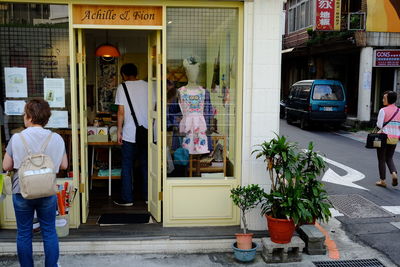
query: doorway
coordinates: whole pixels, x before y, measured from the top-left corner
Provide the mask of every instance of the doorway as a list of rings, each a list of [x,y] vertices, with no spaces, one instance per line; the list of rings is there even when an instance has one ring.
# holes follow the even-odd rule
[[[77,51],[79,100],[80,146],[81,194],[81,223],[96,224],[100,216],[106,214],[126,214],[126,216],[149,213],[157,222],[161,222],[161,200],[159,196],[161,191],[161,139],[161,118],[161,30],[126,30],[104,29],[77,29]],[[138,69],[138,79],[148,82],[148,143],[148,166],[148,196],[144,195],[141,185],[141,179],[137,179],[139,173],[136,167],[133,172],[134,182],[133,187],[134,203],[133,207],[121,207],[114,204],[113,200],[119,198],[121,190],[121,181],[120,177],[121,165],[121,146],[117,144],[116,139],[118,106],[114,104],[117,87],[122,81],[120,75],[120,67],[126,63],[134,63]],[[95,56],[96,48],[105,43],[111,44],[118,48],[120,57],[99,57]]]
[[[395,92],[395,68],[375,68],[375,83],[374,81],[375,89],[375,96],[374,107],[373,109],[376,114],[382,106],[382,100],[383,94],[385,91],[394,90]]]

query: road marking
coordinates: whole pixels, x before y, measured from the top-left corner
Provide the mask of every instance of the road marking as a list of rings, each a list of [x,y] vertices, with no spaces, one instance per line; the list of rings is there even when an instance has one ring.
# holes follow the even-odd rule
[[[344,214],[340,213],[337,209],[333,208],[329,208],[329,209],[331,213],[332,217],[344,216]]]
[[[328,169],[325,173],[322,179],[322,181],[328,182],[345,186],[366,190],[368,191],[369,189],[363,187],[353,183],[354,182],[361,180],[365,178],[364,174],[358,171],[347,166],[337,162],[321,156],[324,160],[326,162],[346,171],[347,173],[346,175],[342,176],[339,175],[331,169],[329,167]]]
[[[330,238],[329,234],[320,224],[316,222],[315,225],[325,236],[325,242],[324,242],[328,251],[328,254],[329,258],[337,260],[340,259],[340,254],[335,242]]]
[[[391,213],[398,215],[400,215],[400,206],[380,206],[384,209],[390,212]]]

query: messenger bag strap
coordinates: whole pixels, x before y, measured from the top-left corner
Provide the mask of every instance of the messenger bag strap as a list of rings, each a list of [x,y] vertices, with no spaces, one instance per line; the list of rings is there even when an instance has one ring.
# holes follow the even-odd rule
[[[32,152],[28,144],[27,143],[27,142],[22,133],[19,133],[20,139],[21,139],[24,146],[24,148],[27,154],[30,155],[32,154]]]
[[[124,89],[125,94],[130,108],[132,117],[133,117],[134,121],[136,127],[139,127],[139,124],[133,108],[128,92],[127,88],[125,83],[122,83],[122,85]]]
[[[393,120],[393,119],[397,114],[399,112],[399,108],[398,107],[396,111],[391,118],[386,122],[383,124],[382,128],[384,128],[389,122]]]
[[[51,139],[53,133],[51,132],[46,139],[41,148],[40,153],[43,154],[49,143]]]

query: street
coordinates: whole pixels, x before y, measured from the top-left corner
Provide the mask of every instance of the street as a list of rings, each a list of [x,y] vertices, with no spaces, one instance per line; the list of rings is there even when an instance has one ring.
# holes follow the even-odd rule
[[[328,163],[330,170],[326,174],[336,173],[335,177],[344,177],[340,185],[340,179],[336,179],[337,183],[325,182],[327,192],[336,209],[345,216],[336,217],[342,224],[347,234],[354,240],[363,243],[380,251],[397,264],[400,264],[399,248],[392,246],[400,240],[399,220],[400,208],[400,188],[391,186],[391,177],[388,170],[386,176],[388,188],[377,187],[375,183],[378,179],[378,172],[376,151],[372,149],[366,149],[363,142],[350,139],[332,130],[315,127],[311,130],[305,131],[300,129],[296,124],[288,125],[285,120],[280,120],[280,134],[287,136],[289,140],[298,143],[299,148],[307,148],[309,142],[313,141],[316,150],[330,162],[334,160],[335,164]],[[400,154],[396,152],[394,158],[395,163],[400,169]],[[350,180],[356,175],[363,179],[354,182],[355,186],[351,186]],[[337,163],[344,165],[340,169]],[[322,177],[323,182],[328,177]]]

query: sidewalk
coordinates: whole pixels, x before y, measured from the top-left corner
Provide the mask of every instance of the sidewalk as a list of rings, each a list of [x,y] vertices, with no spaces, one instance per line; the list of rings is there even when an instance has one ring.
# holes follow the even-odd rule
[[[87,267],[94,266],[98,267],[103,266],[111,267],[116,266],[169,266],[173,267],[180,266],[243,266],[244,264],[236,262],[230,246],[234,241],[234,239],[214,239],[209,235],[209,239],[197,240],[190,239],[180,240],[162,239],[150,240],[116,241],[64,241],[60,238],[60,250],[61,254],[59,262],[61,266]],[[354,242],[350,240],[342,229],[340,222],[333,217],[328,224],[321,224],[328,233],[331,239],[335,241],[340,256],[339,260],[376,259],[380,261],[386,267],[397,266],[376,250]],[[324,255],[312,256],[304,254],[301,262],[273,264],[267,266],[279,266],[304,267],[315,266],[312,262],[319,261],[333,261],[328,253]],[[1,256],[1,252],[6,244],[0,242],[0,267],[10,267],[19,266],[15,255]],[[35,254],[35,262],[37,266],[43,266],[42,246],[40,242],[35,242],[34,248]],[[254,262],[246,264],[246,266],[266,266],[259,252]],[[7,247],[15,250],[15,242],[7,242]],[[255,241],[259,243],[261,238],[256,238]]]
[[[355,140],[361,142],[365,144],[366,142],[367,136],[369,132],[365,131],[352,132],[341,130],[337,131],[336,130],[335,134]],[[400,152],[400,146],[396,146],[395,152]]]

